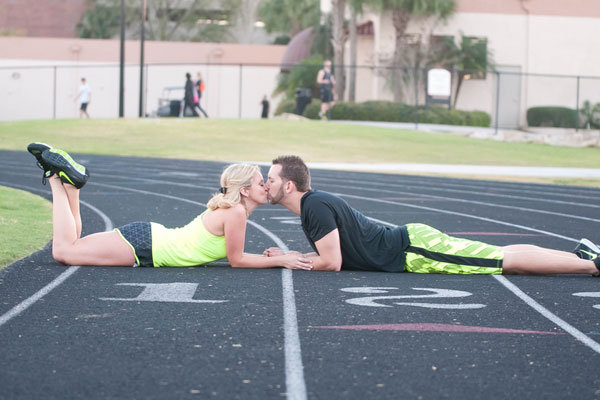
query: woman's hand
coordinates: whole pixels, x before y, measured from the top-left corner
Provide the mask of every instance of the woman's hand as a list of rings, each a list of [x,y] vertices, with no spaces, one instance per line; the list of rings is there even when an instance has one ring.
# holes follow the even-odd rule
[[[269,257],[281,256],[285,254],[286,254],[281,248],[277,247],[273,247],[266,249],[263,253],[264,256]]]

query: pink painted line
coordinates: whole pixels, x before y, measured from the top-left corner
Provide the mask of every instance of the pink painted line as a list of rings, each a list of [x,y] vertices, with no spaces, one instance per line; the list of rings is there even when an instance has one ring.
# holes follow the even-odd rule
[[[553,335],[564,334],[561,332],[552,332],[514,329],[485,327],[429,323],[415,323],[413,324],[387,324],[365,325],[320,326],[309,326],[309,328],[329,329],[352,330],[364,330],[387,331],[418,331],[441,332],[458,332],[481,333],[505,333],[530,334]]]
[[[533,234],[517,233],[495,232],[447,232],[447,234],[452,235],[473,235],[494,236],[542,236],[544,235],[538,234]]]
[[[416,200],[427,201],[436,200],[434,199],[422,197],[382,197],[383,200],[393,201]]]

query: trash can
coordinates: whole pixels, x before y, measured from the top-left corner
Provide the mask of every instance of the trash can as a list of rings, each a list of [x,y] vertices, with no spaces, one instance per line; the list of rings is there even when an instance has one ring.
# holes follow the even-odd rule
[[[302,115],[307,105],[311,103],[312,99],[312,94],[310,88],[296,88],[296,115]]]

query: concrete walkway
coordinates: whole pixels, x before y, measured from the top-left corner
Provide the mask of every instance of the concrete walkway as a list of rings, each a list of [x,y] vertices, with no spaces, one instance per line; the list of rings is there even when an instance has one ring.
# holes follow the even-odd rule
[[[600,179],[600,169],[582,168],[526,167],[513,166],[473,165],[424,164],[376,163],[308,163],[309,168],[324,169],[388,172],[405,173],[433,173],[459,175],[478,175],[501,176],[538,177],[563,178]]]

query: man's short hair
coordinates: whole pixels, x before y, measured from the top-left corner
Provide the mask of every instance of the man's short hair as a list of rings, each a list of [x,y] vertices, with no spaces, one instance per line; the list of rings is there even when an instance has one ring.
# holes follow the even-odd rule
[[[310,173],[308,168],[304,162],[300,157],[292,155],[280,156],[272,160],[272,165],[281,165],[282,167],[280,174],[281,178],[293,182],[299,192],[305,192],[311,189],[311,182]]]

